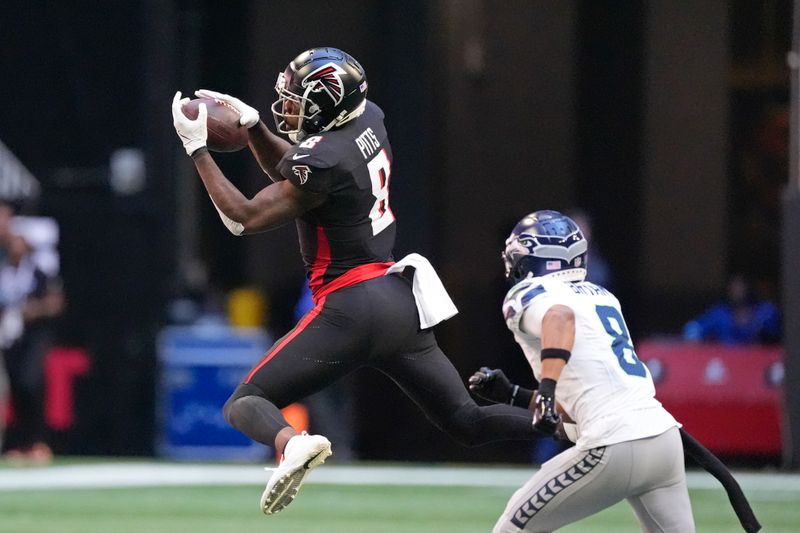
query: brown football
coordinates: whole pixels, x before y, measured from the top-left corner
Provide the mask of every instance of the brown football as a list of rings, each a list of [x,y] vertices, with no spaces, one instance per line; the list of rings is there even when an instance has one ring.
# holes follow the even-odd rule
[[[211,98],[199,98],[188,101],[182,108],[185,115],[192,120],[197,119],[200,103],[206,104],[207,112],[207,128],[208,132],[207,145],[209,150],[220,152],[232,152],[240,150],[248,145],[248,136],[246,128],[240,126],[239,121],[240,116],[236,109],[222,101]]]
[[[561,415],[562,419],[563,422],[568,423],[575,423],[575,421],[571,419],[571,417],[567,414],[563,408],[560,403],[556,403],[556,412]]]

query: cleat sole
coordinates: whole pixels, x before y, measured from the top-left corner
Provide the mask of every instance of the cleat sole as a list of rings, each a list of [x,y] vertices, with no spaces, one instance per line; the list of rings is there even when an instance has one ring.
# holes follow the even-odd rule
[[[271,491],[266,495],[265,499],[262,495],[262,510],[265,515],[272,515],[278,513],[286,507],[295,499],[304,480],[311,470],[324,463],[325,461],[332,453],[329,445],[324,447],[315,455],[294,471],[288,472],[277,481]]]

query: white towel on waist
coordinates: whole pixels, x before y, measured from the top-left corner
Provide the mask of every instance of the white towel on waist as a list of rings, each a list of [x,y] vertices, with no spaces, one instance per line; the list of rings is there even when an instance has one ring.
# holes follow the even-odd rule
[[[448,294],[435,270],[426,258],[416,253],[412,253],[403,258],[388,269],[386,274],[401,273],[407,267],[414,267],[415,271],[412,288],[418,311],[421,329],[427,329],[453,316],[459,312]]]

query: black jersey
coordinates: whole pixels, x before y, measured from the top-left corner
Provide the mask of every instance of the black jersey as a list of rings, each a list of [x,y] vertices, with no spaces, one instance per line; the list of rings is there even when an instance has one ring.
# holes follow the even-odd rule
[[[373,263],[391,262],[396,230],[395,218],[389,206],[389,183],[392,154],[383,120],[384,114],[377,105],[367,100],[365,110],[361,116],[339,129],[308,137],[288,150],[277,166],[282,176],[299,188],[313,192],[328,194],[325,202],[296,219],[301,251],[312,291],[316,293],[319,289],[353,268]]]

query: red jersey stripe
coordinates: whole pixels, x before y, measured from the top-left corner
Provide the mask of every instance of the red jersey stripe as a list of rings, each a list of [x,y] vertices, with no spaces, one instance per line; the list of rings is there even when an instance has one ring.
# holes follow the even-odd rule
[[[324,297],[317,301],[315,300],[315,307],[310,310],[301,320],[294,329],[281,340],[271,351],[267,353],[263,360],[253,369],[244,381],[244,383],[248,383],[259,370],[268,362],[273,358],[290,342],[300,333],[319,315],[325,303]]]
[[[326,234],[323,226],[319,225],[317,228],[317,246],[315,259],[310,271],[311,274],[309,284],[312,294],[317,292],[323,286],[325,273],[331,262],[331,256],[330,243]]]

